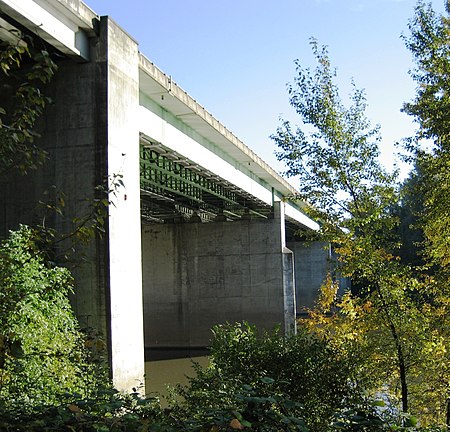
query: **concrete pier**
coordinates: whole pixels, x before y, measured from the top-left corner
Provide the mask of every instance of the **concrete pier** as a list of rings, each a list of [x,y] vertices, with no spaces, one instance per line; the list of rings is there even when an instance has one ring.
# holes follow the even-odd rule
[[[293,254],[284,245],[284,238],[280,229],[280,217],[266,220],[245,220],[229,222],[167,224],[143,224],[142,236],[145,343],[147,358],[152,359],[152,349],[161,358],[165,349],[168,357],[175,347],[181,352],[207,347],[211,336],[210,328],[216,324],[246,320],[267,331],[281,325],[284,332],[293,331],[295,320]]]

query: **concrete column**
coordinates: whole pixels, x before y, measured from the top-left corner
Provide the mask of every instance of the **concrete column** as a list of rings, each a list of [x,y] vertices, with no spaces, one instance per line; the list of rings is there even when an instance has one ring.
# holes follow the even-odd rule
[[[101,17],[101,31],[106,32],[107,48],[107,143],[107,172],[113,205],[109,205],[109,266],[110,339],[112,371],[114,384],[121,389],[128,389],[139,386],[143,382],[144,372],[144,355],[141,252],[140,207],[139,138],[139,131],[135,120],[139,102],[139,60],[137,43],[113,21],[107,17]],[[118,179],[123,181],[124,186],[114,186]]]
[[[283,246],[282,257],[283,279],[284,301],[284,330],[286,334],[296,333],[296,301],[294,269],[294,254],[287,248]]]
[[[294,255],[292,251],[286,247],[285,220],[285,202],[274,202],[274,219],[279,223],[280,231],[280,240],[282,252],[282,279],[283,289],[284,311],[284,319],[283,324],[285,334],[296,333],[296,297],[294,271]]]

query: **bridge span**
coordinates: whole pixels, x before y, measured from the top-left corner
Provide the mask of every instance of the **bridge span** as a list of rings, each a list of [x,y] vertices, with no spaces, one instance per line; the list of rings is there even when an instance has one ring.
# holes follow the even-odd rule
[[[35,205],[54,184],[66,194],[65,218],[53,216],[52,223],[60,231],[67,230],[72,219],[87,213],[90,200],[98,198],[95,186],[108,179],[111,192],[105,235],[86,246],[83,260],[71,263],[77,285],[72,304],[83,326],[96,327],[107,336],[112,376],[117,387],[124,389],[133,388],[144,375],[144,361],[195,355],[208,345],[211,325],[227,321],[247,320],[267,329],[280,324],[285,332],[295,331],[295,316],[306,306],[310,306],[325,275],[330,254],[321,243],[305,244],[301,233],[318,229],[318,224],[306,216],[302,209],[304,204],[292,201],[295,189],[217,120],[203,107],[139,51],[138,43],[108,16],[99,16],[80,0],[0,0],[0,39],[17,44],[25,33],[44,43],[60,67],[47,91],[52,100],[40,127],[40,144],[49,153],[49,159],[43,168],[24,177],[13,176],[1,182],[0,223],[3,236],[20,223],[35,223],[39,215]],[[118,175],[125,186],[113,187]]]

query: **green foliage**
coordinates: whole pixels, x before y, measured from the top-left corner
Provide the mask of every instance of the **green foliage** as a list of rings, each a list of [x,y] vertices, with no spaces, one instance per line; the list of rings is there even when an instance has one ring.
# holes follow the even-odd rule
[[[311,42],[317,62],[316,70],[303,69],[297,61],[297,77],[289,89],[290,101],[304,123],[294,131],[289,122],[284,122],[273,137],[279,148],[278,158],[286,163],[289,175],[298,177],[300,191],[299,198],[309,201],[311,206],[305,210],[312,216],[321,220],[320,238],[333,244],[340,261],[339,272],[353,280],[353,291],[337,298],[338,285],[331,274],[324,285],[321,300],[306,323],[311,330],[353,359],[356,384],[375,396],[379,391],[391,398],[391,405],[401,401],[400,409],[420,416],[422,423],[445,423],[445,406],[447,402],[446,379],[445,341],[434,322],[442,316],[442,308],[432,301],[432,282],[427,273],[412,268],[407,259],[401,259],[402,247],[397,207],[401,207],[401,197],[397,185],[397,173],[388,174],[378,160],[379,128],[372,128],[365,115],[366,103],[363,92],[354,88],[347,107],[342,101],[334,81],[337,73],[331,67],[326,48],[319,50],[316,41]],[[429,370],[434,370],[436,379],[430,377]]]
[[[439,340],[437,361],[433,363],[425,370],[426,378],[433,387],[427,395],[441,394],[441,411],[445,413],[447,426],[450,426],[450,379],[449,370],[450,358],[448,354],[450,350],[448,333],[450,312],[448,300],[450,296],[449,286],[450,276],[450,209],[448,204],[450,197],[450,124],[448,116],[450,104],[450,20],[448,15],[450,11],[450,3],[446,2],[447,14],[442,16],[435,13],[430,4],[419,1],[416,7],[415,14],[409,25],[410,34],[405,41],[413,56],[416,68],[410,73],[417,84],[416,96],[414,100],[404,105],[404,111],[413,116],[419,127],[416,137],[407,142],[417,169],[416,174],[418,179],[414,188],[415,195],[421,197],[423,206],[415,213],[423,232],[422,259],[426,265],[428,290],[428,295],[435,310],[431,320],[432,331]],[[422,138],[428,139],[428,148],[421,147]]]
[[[24,404],[28,406],[45,403],[52,404],[57,403],[62,394],[75,392],[86,395],[108,382],[105,374],[102,370],[102,358],[97,365],[85,346],[93,341],[85,338],[79,329],[67,297],[72,290],[70,273],[65,268],[48,266],[34,241],[32,230],[23,226],[19,231],[11,232],[10,237],[1,244],[0,252],[0,400],[4,404]]]
[[[0,430],[15,432],[48,432],[52,431],[93,432],[106,431],[151,432],[230,432],[238,430],[264,432],[277,432],[318,430],[331,431],[411,431],[420,430],[414,417],[405,415],[399,418],[385,413],[386,405],[382,400],[366,401],[355,393],[354,383],[344,376],[351,368],[348,362],[322,341],[304,332],[297,336],[282,338],[276,333],[258,335],[256,328],[245,324],[234,324],[215,328],[211,366],[203,370],[197,365],[197,376],[191,379],[187,387],[179,387],[177,395],[183,400],[172,400],[168,407],[162,408],[157,398],[142,398],[139,394],[123,395],[112,389],[92,391],[88,398],[71,394],[61,395],[58,402],[50,406],[36,403],[31,411],[19,405],[0,406]]]
[[[426,263],[424,256],[424,238],[423,227],[421,221],[421,216],[424,206],[424,199],[423,195],[420,191],[420,186],[422,183],[422,178],[419,167],[416,165],[414,170],[410,172],[409,176],[403,183],[400,190],[400,202],[392,208],[393,213],[399,218],[399,224],[397,230],[400,242],[398,254],[402,261],[412,267],[417,269],[422,268]]]
[[[210,366],[204,370],[197,366],[196,377],[190,379],[188,387],[177,387],[177,396],[182,398],[177,407],[187,417],[195,418],[201,422],[205,422],[205,413],[226,407],[241,414],[243,419],[251,423],[255,421],[255,411],[249,405],[249,400],[241,397],[243,391],[260,398],[266,414],[263,421],[268,421],[269,412],[292,416],[302,419],[308,427],[314,430],[324,430],[335,412],[346,404],[360,399],[349,379],[352,375],[352,366],[348,359],[341,357],[324,342],[300,329],[297,335],[282,337],[279,332],[259,334],[254,325],[239,324],[218,326],[213,329],[214,337],[211,347]]]
[[[56,70],[56,66],[47,51],[33,48],[33,40],[27,37],[27,42],[21,41],[16,45],[12,45],[7,42],[0,41],[0,81],[2,97],[0,109],[0,178],[15,171],[25,174],[30,170],[35,169],[43,163],[47,156],[46,152],[34,143],[37,134],[34,129],[36,122],[43,113],[45,107],[49,100],[43,93],[43,89],[53,76]]]
[[[93,393],[90,398],[78,398],[74,395],[69,395],[53,406],[35,405],[33,412],[24,411],[17,407],[13,410],[0,410],[0,430],[5,430],[13,432],[42,432],[59,431],[82,432],[119,432],[123,431],[136,432],[154,431],[163,432],[173,432],[177,430],[171,426],[169,422],[164,421],[163,412],[156,399],[141,399],[138,394],[122,395],[112,388]]]
[[[302,420],[291,414],[292,408],[296,406],[295,402],[286,400],[278,395],[263,396],[246,384],[235,395],[235,400],[249,409],[244,413],[226,407],[213,410],[204,409],[204,417],[200,419],[177,416],[171,408],[162,409],[157,399],[143,399],[138,394],[122,395],[113,390],[97,393],[94,398],[80,399],[69,399],[65,403],[50,407],[37,407],[33,413],[23,412],[19,409],[12,411],[0,411],[0,430],[7,430],[13,432],[43,432],[61,430],[75,432],[93,432],[114,431],[143,432],[147,431],[158,432],[220,432],[240,430],[255,431],[299,431],[304,432],[308,431]],[[252,423],[243,416],[250,416]]]
[[[426,253],[433,264],[439,266],[441,272],[448,273],[450,262],[450,220],[448,203],[450,196],[450,122],[448,114],[450,106],[450,21],[448,16],[438,16],[431,7],[420,0],[416,8],[414,17],[409,24],[410,36],[404,39],[417,65],[411,74],[417,85],[415,100],[404,105],[404,111],[413,116],[419,127],[416,138],[409,141],[408,149],[413,151],[413,156],[419,172],[421,181],[417,186],[417,193],[423,196],[424,207],[421,220],[426,240]],[[431,149],[425,150],[419,146],[422,138],[430,140],[432,144]],[[447,13],[450,8],[447,2]]]
[[[428,428],[423,428],[418,425],[418,418],[407,414],[403,414],[394,418],[389,418],[389,416],[381,412],[380,408],[384,410],[387,407],[383,400],[378,400],[364,407],[351,408],[340,413],[336,416],[336,420],[331,426],[331,430],[342,431],[369,431],[373,432],[390,431],[409,432],[418,431],[433,431],[435,432],[442,431],[445,429],[436,427]]]
[[[413,116],[420,126],[418,133],[420,138],[431,138],[438,149],[449,150],[450,140],[450,120],[447,115],[450,107],[450,50],[449,17],[440,16],[435,13],[431,5],[421,0],[417,4],[414,17],[409,24],[410,36],[404,38],[407,46],[412,53],[416,66],[411,74],[417,85],[415,101],[404,104],[404,111]],[[447,1],[447,12],[449,6]]]

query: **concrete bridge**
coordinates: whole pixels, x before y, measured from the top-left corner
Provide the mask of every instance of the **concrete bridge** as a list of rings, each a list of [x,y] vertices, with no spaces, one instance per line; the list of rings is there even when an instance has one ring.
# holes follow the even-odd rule
[[[77,287],[73,305],[82,325],[96,327],[107,335],[112,374],[116,386],[125,390],[135,386],[144,375],[144,360],[193,356],[208,346],[211,326],[217,323],[245,319],[267,329],[280,324],[285,332],[294,331],[296,314],[305,306],[310,306],[326,272],[328,253],[321,244],[304,244],[298,232],[318,229],[318,224],[302,213],[302,205],[288,200],[296,190],[189,95],[140,52],[138,44],[109,17],[99,17],[80,0],[0,0],[0,38],[16,44],[19,33],[10,32],[15,29],[40,37],[57,60],[59,69],[47,92],[54,102],[48,108],[40,126],[41,144],[49,153],[49,160],[43,168],[25,177],[10,178],[1,186],[0,221],[3,236],[19,223],[34,223],[39,216],[35,205],[52,185],[57,185],[67,196],[66,219],[54,217],[53,224],[57,230],[68,230],[69,220],[86,212],[89,200],[96,197],[95,186],[109,178],[110,186],[119,175],[125,185],[112,192],[105,235],[91,242],[84,252],[85,259],[72,265]]]

